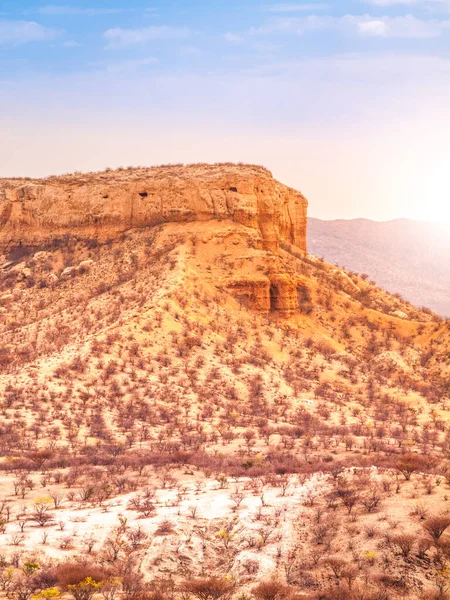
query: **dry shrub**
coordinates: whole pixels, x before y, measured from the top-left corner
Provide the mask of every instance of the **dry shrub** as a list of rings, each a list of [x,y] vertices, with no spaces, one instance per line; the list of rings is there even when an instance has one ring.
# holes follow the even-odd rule
[[[182,586],[182,590],[201,600],[216,600],[220,598],[228,598],[231,596],[234,586],[230,581],[220,578],[210,577],[208,578],[199,578],[185,581]]]
[[[424,524],[424,529],[435,541],[439,539],[450,525],[450,517],[443,516],[441,517],[433,517],[426,520]]]
[[[160,536],[169,535],[174,532],[174,527],[173,523],[169,520],[165,518],[158,526],[156,530],[154,535],[156,536]]]
[[[270,580],[262,582],[253,588],[252,593],[254,597],[258,600],[282,600],[289,597],[290,593],[290,588],[286,585],[275,579]]]
[[[93,580],[97,582],[103,581],[108,578],[108,573],[104,570],[97,566],[92,564],[83,564],[74,562],[72,563],[64,563],[59,565],[54,571],[54,575],[58,586],[65,590],[71,585],[76,585],[90,577]]]

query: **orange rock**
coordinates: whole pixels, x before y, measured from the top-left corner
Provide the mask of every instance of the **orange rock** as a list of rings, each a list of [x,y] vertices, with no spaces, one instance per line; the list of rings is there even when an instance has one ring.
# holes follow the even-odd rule
[[[246,165],[225,164],[158,167],[147,169],[122,170],[102,173],[54,177],[42,180],[0,180],[0,249],[17,245],[44,246],[53,240],[70,236],[103,240],[115,237],[126,230],[149,227],[168,222],[230,219],[261,233],[264,249],[278,253],[280,242],[287,242],[306,252],[307,201],[302,194],[276,181],[267,169]]]

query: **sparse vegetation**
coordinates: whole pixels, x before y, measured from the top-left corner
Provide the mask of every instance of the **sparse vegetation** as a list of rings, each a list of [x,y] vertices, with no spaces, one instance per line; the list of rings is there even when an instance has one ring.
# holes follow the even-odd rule
[[[287,246],[269,260],[247,227],[218,222],[169,223],[126,233],[118,240],[98,242],[69,238],[39,250],[10,252],[0,273],[0,291],[15,298],[0,315],[0,594],[14,600],[59,598],[129,600],[252,598],[256,600],[313,599],[446,598],[449,557],[450,439],[448,429],[448,324],[385,293],[363,277],[350,273],[336,277],[331,267]],[[292,314],[283,314],[282,286],[272,289],[272,311],[256,311],[248,285],[274,270],[304,282],[294,289]],[[409,314],[407,321],[391,318],[394,308]]]

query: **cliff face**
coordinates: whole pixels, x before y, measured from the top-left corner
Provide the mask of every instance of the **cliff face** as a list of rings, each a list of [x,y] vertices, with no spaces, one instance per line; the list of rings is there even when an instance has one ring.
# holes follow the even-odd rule
[[[123,170],[96,174],[55,177],[44,180],[0,180],[0,249],[18,245],[42,247],[54,240],[68,235],[86,239],[93,238],[101,241],[112,238],[127,230],[154,226],[161,223],[218,220],[228,219],[260,232],[264,249],[277,253],[282,240],[306,251],[307,202],[302,194],[277,182],[267,170],[257,167],[226,164],[160,167],[148,169]]]

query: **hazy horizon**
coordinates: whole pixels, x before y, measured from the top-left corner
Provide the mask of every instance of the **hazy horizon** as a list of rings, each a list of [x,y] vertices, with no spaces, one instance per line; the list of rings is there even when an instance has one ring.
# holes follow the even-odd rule
[[[450,222],[450,185],[446,176],[446,158],[450,153],[449,90],[450,11],[448,2],[436,0],[381,0],[292,3],[217,1],[191,3],[133,0],[125,4],[119,0],[30,2],[3,2],[0,15],[0,124],[3,142],[0,152],[0,176],[41,176],[77,170],[86,171],[129,165],[190,162],[244,161],[266,165],[280,181],[300,190],[310,199],[310,214],[326,219],[363,217],[382,221],[400,218]]]
[[[334,218],[328,219],[317,217],[312,214],[308,214],[308,218],[317,220],[330,222],[337,221],[368,221],[373,223],[382,224],[392,223],[402,221],[413,223],[422,223],[432,225],[442,225],[439,221],[435,221],[420,219],[416,219],[405,217],[397,217],[390,219],[384,220],[372,219],[365,217],[356,217],[344,219],[342,218]]]

